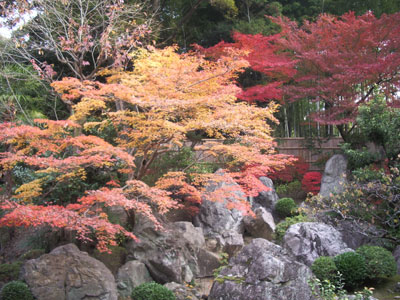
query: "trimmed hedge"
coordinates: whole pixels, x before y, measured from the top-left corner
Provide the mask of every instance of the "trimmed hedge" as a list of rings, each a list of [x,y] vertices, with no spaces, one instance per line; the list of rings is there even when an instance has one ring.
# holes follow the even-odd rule
[[[4,285],[0,293],[0,299],[3,300],[34,300],[34,298],[31,292],[28,287],[24,282],[18,281],[12,281]]]
[[[282,218],[290,217],[296,214],[297,206],[295,202],[292,198],[282,198],[278,200],[275,206],[275,210],[278,215]]]
[[[397,265],[395,260],[392,254],[387,250],[382,247],[365,245],[358,248],[356,252],[364,257],[366,265],[367,278],[371,279],[386,278],[396,275],[397,271]]]
[[[167,288],[159,284],[154,282],[149,282],[151,283],[144,283],[136,287],[132,292],[132,299],[135,300],[176,300],[175,296],[172,291],[168,290]]]
[[[327,280],[334,284],[337,282],[338,278],[338,270],[332,257],[322,256],[316,259],[313,263],[311,267],[311,269],[313,273],[318,279],[322,281]]]
[[[366,271],[366,267],[365,260],[363,256],[355,252],[346,252],[336,256],[334,259],[335,264],[338,270],[342,275],[344,280],[345,286],[350,289],[354,289],[363,283],[367,276]]]

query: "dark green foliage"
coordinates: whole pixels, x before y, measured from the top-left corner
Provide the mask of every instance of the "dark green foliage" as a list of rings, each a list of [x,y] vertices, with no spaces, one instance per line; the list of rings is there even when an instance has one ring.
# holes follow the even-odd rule
[[[20,64],[20,65],[10,63],[0,66],[0,95],[0,121],[21,121],[25,123],[31,122],[36,118],[64,118],[68,117],[67,111],[65,105],[62,101],[51,94],[49,84],[40,80],[32,66]],[[0,51],[7,51],[4,49],[0,46]]]
[[[176,152],[168,152],[161,156],[157,158],[152,165],[150,173],[143,177],[143,181],[150,185],[154,185],[155,182],[161,177],[168,172],[173,171],[181,171],[183,170],[188,173],[213,173],[219,168],[218,164],[214,163],[200,162],[196,162],[195,152],[192,148],[188,147],[184,147]]]
[[[365,245],[359,248],[358,248],[356,252],[364,257],[366,265],[367,278],[372,279],[384,278],[394,276],[397,271],[397,265],[395,260],[391,253],[387,250],[382,247]]]
[[[334,259],[335,264],[338,270],[343,277],[345,285],[345,287],[351,290],[359,286],[365,280],[367,275],[366,272],[366,267],[365,260],[363,256],[357,253],[353,252],[347,252],[337,255]]]
[[[0,299],[3,300],[33,300],[34,298],[31,292],[26,284],[20,281],[12,281],[8,283],[2,288],[2,289],[0,293]]]
[[[94,250],[93,257],[105,264],[108,269],[114,274],[116,274],[119,268],[125,263],[127,254],[127,250],[125,248],[118,246],[110,246],[111,253],[104,252],[100,252],[98,249]]]
[[[322,256],[316,259],[313,263],[311,267],[313,273],[320,281],[328,280],[332,283],[335,284],[338,278],[338,271],[336,266],[332,257]]]
[[[17,280],[20,272],[21,267],[21,263],[19,262],[14,262],[16,263],[6,264],[0,264],[0,281],[3,282],[7,282],[13,280]]]
[[[311,221],[307,216],[303,215],[296,215],[298,216],[284,218],[286,219],[285,220],[281,222],[276,226],[275,233],[275,238],[277,242],[281,242],[288,228],[292,225],[303,222],[309,222]]]
[[[176,299],[172,291],[169,290],[165,287],[157,283],[153,282],[149,283],[146,283],[142,284],[135,288],[134,289],[132,293],[132,299],[135,300],[174,300]]]
[[[276,187],[276,191],[278,195],[284,195],[297,194],[302,192],[301,186],[301,182],[299,180],[295,180],[286,184],[281,184]]]
[[[295,202],[292,198],[282,198],[278,200],[275,206],[275,210],[278,215],[282,218],[294,216],[292,215],[296,214],[296,212],[297,206]]]
[[[348,143],[344,143],[341,147],[344,153],[348,160],[348,167],[350,170],[359,169],[364,167],[372,163],[377,160],[378,160],[379,156],[375,153],[370,152],[364,147],[360,149],[359,148],[357,149]]]

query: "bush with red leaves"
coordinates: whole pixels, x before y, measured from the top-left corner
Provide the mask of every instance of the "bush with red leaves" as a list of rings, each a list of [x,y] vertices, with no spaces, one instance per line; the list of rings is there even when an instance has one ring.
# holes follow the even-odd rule
[[[309,168],[309,164],[301,157],[297,157],[296,156],[297,160],[293,165],[288,165],[283,169],[278,171],[278,170],[275,171],[268,174],[267,176],[276,183],[287,183],[297,179],[297,180],[301,181],[304,175],[308,170]]]
[[[305,192],[314,194],[315,196],[320,190],[321,180],[322,176],[320,172],[307,172],[304,176],[302,182],[302,188]]]

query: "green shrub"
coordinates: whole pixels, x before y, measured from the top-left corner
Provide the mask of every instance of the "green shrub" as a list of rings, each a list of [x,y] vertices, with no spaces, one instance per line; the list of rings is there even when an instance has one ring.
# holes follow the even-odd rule
[[[303,222],[309,222],[311,221],[307,216],[303,215],[297,215],[299,216],[289,217],[288,217],[283,221],[278,224],[277,225],[275,231],[275,238],[277,242],[281,242],[288,228],[292,225]]]
[[[328,280],[332,283],[335,284],[337,281],[338,270],[332,257],[322,256],[316,259],[313,263],[311,267],[313,273],[319,280],[323,281]]]
[[[31,292],[26,284],[20,281],[12,281],[4,285],[0,293],[0,299],[3,300],[33,300],[34,298]]]
[[[277,194],[280,195],[289,195],[301,191],[301,182],[298,180],[294,180],[294,181],[284,184],[277,185],[276,189],[275,189]]]
[[[296,204],[292,198],[282,198],[278,200],[275,205],[275,210],[279,217],[280,216],[282,218],[290,217],[294,215],[295,214],[297,209],[297,205]]]
[[[132,292],[132,299],[135,300],[176,300],[176,299],[172,291],[169,290],[165,287],[157,283],[153,282],[149,283],[144,283],[135,288]]]
[[[15,262],[17,263],[7,264],[0,264],[0,281],[2,282],[6,282],[14,280],[17,280],[20,272],[21,264],[20,262]]]
[[[287,184],[279,184],[281,185],[277,185],[276,189],[275,189],[277,194],[280,195],[282,195],[287,194],[289,189]]]
[[[345,286],[349,289],[353,289],[363,283],[366,278],[366,269],[365,260],[363,256],[355,252],[346,252],[336,256],[334,259],[335,264],[338,270],[342,275],[344,280]]]
[[[299,180],[295,180],[287,184],[288,188],[288,193],[292,193],[301,191],[302,186],[300,181]]]
[[[392,254],[387,250],[382,247],[366,245],[358,248],[356,252],[364,257],[366,265],[367,278],[371,279],[375,279],[389,277],[396,275],[397,269],[397,265],[395,260]]]

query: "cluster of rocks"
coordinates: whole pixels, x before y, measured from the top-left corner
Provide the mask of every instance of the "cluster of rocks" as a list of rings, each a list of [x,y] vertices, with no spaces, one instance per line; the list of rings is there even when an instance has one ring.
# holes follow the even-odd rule
[[[42,300],[79,300],[94,299],[105,300],[128,299],[134,287],[146,282],[157,281],[174,292],[178,300],[182,299],[237,300],[247,299],[260,300],[309,300],[314,299],[307,281],[312,275],[309,267],[318,256],[332,256],[349,251],[359,246],[345,244],[343,232],[328,224],[317,222],[299,223],[291,226],[284,237],[282,247],[271,242],[275,230],[274,207],[278,199],[270,179],[264,177],[259,179],[270,189],[251,200],[255,217],[244,216],[240,211],[227,209],[225,203],[230,199],[223,199],[219,202],[203,201],[199,213],[193,222],[180,222],[166,223],[163,231],[156,231],[152,223],[143,218],[135,218],[134,234],[140,239],[127,244],[127,262],[113,275],[104,264],[81,251],[73,244],[62,246],[36,259],[27,261],[23,268],[22,276],[31,289],[35,297]],[[342,176],[336,170],[332,170],[324,175],[323,181],[332,186],[323,190],[328,194],[334,189],[332,182],[336,180],[328,177]],[[211,192],[223,186],[233,186],[240,190],[233,180],[228,182],[211,183],[207,189]],[[220,268],[220,252],[229,253],[229,264]],[[400,268],[400,246],[395,253]],[[250,242],[245,244],[244,235],[250,237]],[[245,199],[243,193],[238,192],[237,197]],[[196,283],[196,287],[186,284],[191,282]],[[341,168],[341,163],[335,161],[334,163]],[[215,280],[215,269],[219,270]]]

